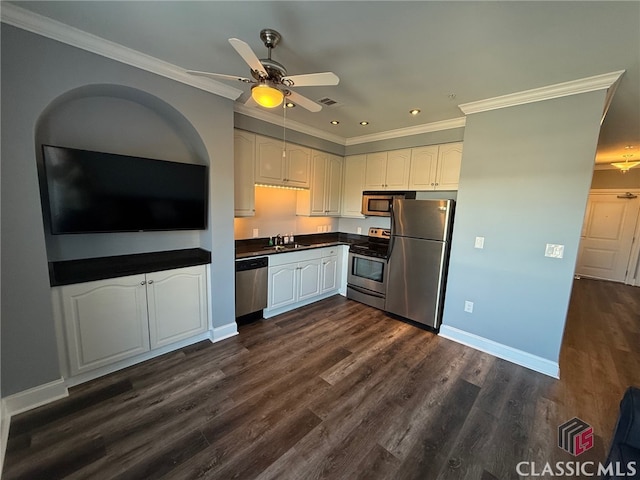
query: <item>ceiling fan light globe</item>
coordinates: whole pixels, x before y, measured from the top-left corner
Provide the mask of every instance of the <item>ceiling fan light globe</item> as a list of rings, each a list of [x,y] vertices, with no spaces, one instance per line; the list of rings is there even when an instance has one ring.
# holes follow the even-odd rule
[[[274,108],[282,104],[284,95],[281,91],[266,84],[260,84],[254,86],[251,91],[251,95],[258,105],[268,108]]]

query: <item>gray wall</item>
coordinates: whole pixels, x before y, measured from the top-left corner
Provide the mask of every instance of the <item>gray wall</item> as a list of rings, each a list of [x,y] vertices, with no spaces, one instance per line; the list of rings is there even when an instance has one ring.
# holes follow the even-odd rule
[[[278,139],[282,139],[285,132],[284,127],[238,113],[235,113],[234,120],[236,128]],[[338,144],[300,132],[290,129],[286,129],[286,141],[292,143],[309,147],[317,150],[324,151],[341,156],[345,155],[345,146]]]
[[[395,138],[370,142],[347,146],[345,155],[353,155],[399,149],[463,141],[464,133],[464,127],[445,130]]]
[[[591,188],[594,189],[636,189],[640,188],[640,165],[623,174],[618,170],[595,170],[593,176]]]
[[[591,180],[604,97],[601,91],[469,115],[465,131],[464,148],[443,321],[447,325],[554,362],[558,361],[585,208]],[[555,259],[544,257],[545,243],[565,244],[564,259]],[[485,236],[484,250],[474,249],[475,236]],[[465,299],[474,302],[474,311],[470,314],[463,311]]]
[[[233,155],[233,102],[138,69],[2,24],[1,113],[2,117],[1,236],[2,394],[7,396],[60,378],[48,278],[47,253],[40,201],[36,163],[38,141],[51,135],[62,138],[70,133],[63,128],[56,130],[47,121],[51,115],[68,116],[64,101],[81,98],[70,93],[87,91],[111,98],[101,102],[108,117],[123,109],[135,119],[159,117],[170,124],[161,128],[161,121],[156,118],[152,131],[170,130],[185,143],[179,148],[176,138],[169,142],[177,155],[189,155],[189,161],[208,163],[210,176],[210,210],[208,230],[176,238],[154,233],[104,237],[85,236],[55,247],[53,255],[62,257],[91,255],[104,252],[123,253],[160,250],[169,245],[178,248],[197,246],[212,250],[213,258],[210,289],[213,297],[213,326],[219,326],[234,322]],[[99,145],[100,135],[93,135],[91,145]],[[75,105],[76,114],[71,116],[77,121],[77,112],[88,109]],[[163,153],[159,148],[151,148],[151,154]],[[101,101],[94,99],[90,113]],[[126,148],[134,148],[132,141],[125,141]],[[144,138],[153,138],[153,132],[147,131]],[[111,134],[118,129],[113,126],[105,134]],[[127,117],[120,119],[127,128]],[[159,139],[162,149],[168,145]],[[126,105],[125,100],[138,105]]]

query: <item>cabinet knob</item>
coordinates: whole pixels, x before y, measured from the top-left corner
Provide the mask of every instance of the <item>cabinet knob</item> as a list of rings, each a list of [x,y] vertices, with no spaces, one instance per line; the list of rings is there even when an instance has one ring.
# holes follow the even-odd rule
[[[140,285],[145,285],[146,283],[146,281],[142,281],[141,280]]]
[[[435,186],[435,184],[433,183],[431,183],[431,186]]]
[[[153,280],[149,280],[148,283],[148,284],[152,284],[155,282]]]

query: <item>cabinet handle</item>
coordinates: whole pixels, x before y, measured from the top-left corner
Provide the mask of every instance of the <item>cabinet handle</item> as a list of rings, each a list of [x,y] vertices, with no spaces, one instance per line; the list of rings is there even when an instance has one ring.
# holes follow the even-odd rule
[[[141,280],[140,285],[145,285],[146,283],[146,281],[142,281]]]
[[[148,283],[148,284],[152,284],[155,282],[153,280],[149,280]]]

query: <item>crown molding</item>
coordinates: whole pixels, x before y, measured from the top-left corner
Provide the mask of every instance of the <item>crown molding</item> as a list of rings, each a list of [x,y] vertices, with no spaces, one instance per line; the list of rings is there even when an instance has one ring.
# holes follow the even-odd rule
[[[613,72],[580,79],[515,93],[459,105],[459,107],[465,115],[504,108],[519,105],[531,103],[578,94],[607,89],[616,84],[626,70],[621,70]],[[610,103],[612,95],[608,95],[608,102]]]
[[[347,138],[345,145],[348,146],[396,138],[409,136],[438,131],[464,127],[466,123],[466,117],[461,117],[452,119],[434,122],[415,126],[391,130],[383,132],[355,137]]]
[[[293,120],[287,119],[286,121],[286,128],[292,130],[319,138],[341,145],[345,145],[346,139],[340,136],[326,132],[321,130]],[[282,116],[276,115],[265,111],[257,107],[249,107],[238,102],[234,106],[234,112],[283,127],[285,126],[284,120]]]
[[[184,69],[172,64],[78,29],[3,1],[0,13],[1,22],[81,49],[170,79],[232,100],[236,99],[242,94],[242,90],[208,79],[187,74]]]

